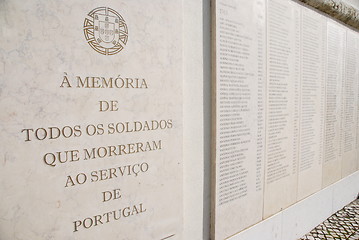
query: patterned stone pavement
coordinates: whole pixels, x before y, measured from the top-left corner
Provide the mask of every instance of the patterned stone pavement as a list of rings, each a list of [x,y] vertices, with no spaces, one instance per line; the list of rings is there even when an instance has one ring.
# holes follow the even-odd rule
[[[359,240],[359,198],[334,214],[326,220],[321,224],[315,228],[309,233],[298,240]]]

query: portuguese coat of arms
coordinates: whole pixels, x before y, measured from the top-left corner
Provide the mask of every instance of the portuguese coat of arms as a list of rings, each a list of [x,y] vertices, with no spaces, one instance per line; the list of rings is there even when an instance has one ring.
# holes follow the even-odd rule
[[[85,19],[83,28],[84,30],[85,37],[89,45],[96,51],[104,55],[113,55],[121,51],[125,46],[127,42],[128,38],[128,29],[125,21],[121,15],[114,10],[110,8],[106,7],[100,7],[91,11]]]

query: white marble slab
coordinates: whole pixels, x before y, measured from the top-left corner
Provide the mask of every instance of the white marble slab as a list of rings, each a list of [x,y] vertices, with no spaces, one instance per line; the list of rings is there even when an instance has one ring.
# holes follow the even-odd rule
[[[264,218],[274,214],[294,203],[297,197],[297,188],[299,129],[300,79],[300,11],[299,6],[291,1],[269,0],[267,7],[267,32],[268,36],[267,45],[267,60],[268,64],[267,71],[267,99],[266,110],[267,114],[266,129],[266,152],[264,198]]]
[[[327,59],[326,70],[327,74],[326,81],[326,107],[325,118],[324,149],[323,176],[323,188],[341,179],[341,138],[342,134],[341,131],[342,101],[342,90],[343,72],[345,29],[340,25],[331,20],[327,19]]]
[[[115,1],[98,2],[94,1],[34,1],[6,0],[0,2],[0,109],[1,158],[0,167],[0,239],[165,239],[182,239],[182,100],[182,1]]]
[[[205,182],[205,167],[209,166],[210,162],[206,161],[207,157],[204,153],[204,119],[203,112],[206,102],[203,97],[204,82],[202,81],[204,73],[202,68],[203,64],[203,33],[197,30],[202,28],[204,23],[202,12],[204,1],[184,0],[182,9],[187,9],[184,11],[183,30],[184,34],[183,43],[183,122],[183,182],[184,187],[183,194],[184,198],[183,209],[183,239],[187,239],[200,240],[205,239],[204,233],[209,234],[204,228],[209,228],[208,220],[204,216],[204,212],[209,213],[204,203],[205,199],[204,193],[207,189],[203,183],[209,184],[207,180]]]
[[[356,171],[358,166],[357,151],[356,140],[357,134],[356,130],[357,124],[358,93],[359,71],[359,60],[358,56],[359,48],[359,40],[358,33],[351,30],[347,29],[346,34],[346,43],[344,61],[345,66],[343,84],[343,106],[342,127],[343,135],[341,140],[342,148],[342,177],[348,176]]]
[[[310,9],[301,6],[301,94],[300,117],[300,134],[299,151],[298,174],[298,200],[302,199],[315,192],[320,190],[322,186],[323,142],[325,94],[325,59],[326,47],[325,43],[326,35],[326,23],[324,17]]]
[[[265,69],[265,1],[261,0],[252,1],[238,0],[216,0],[215,5],[215,78],[214,82],[215,92],[214,147],[213,179],[212,234],[213,239],[224,239],[261,220],[262,216],[263,194],[264,133]]]

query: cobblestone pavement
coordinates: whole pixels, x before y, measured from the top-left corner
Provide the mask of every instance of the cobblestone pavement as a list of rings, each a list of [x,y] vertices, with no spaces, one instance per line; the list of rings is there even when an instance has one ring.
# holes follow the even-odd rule
[[[334,214],[322,223],[312,230],[312,231],[298,240],[359,240],[359,198]]]

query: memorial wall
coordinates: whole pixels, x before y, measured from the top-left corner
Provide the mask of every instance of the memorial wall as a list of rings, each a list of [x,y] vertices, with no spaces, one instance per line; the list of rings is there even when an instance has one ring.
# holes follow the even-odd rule
[[[211,226],[211,239],[226,239],[298,202],[359,170],[359,32],[295,0],[212,0],[212,49],[202,54],[202,19],[198,12],[204,2],[171,0],[68,1],[50,0],[2,0],[0,4],[0,154],[0,240],[53,239],[110,239],[196,239]],[[203,73],[207,67],[212,71],[212,127],[202,130],[210,120],[201,118],[205,109]],[[203,139],[209,135],[212,130],[212,165],[211,179],[206,179],[206,159],[203,153]],[[207,66],[202,60],[212,51],[212,66]],[[210,211],[211,224],[205,222]],[[205,187],[212,184],[211,192]]]
[[[359,32],[352,29],[311,8],[292,0],[259,0],[255,1],[235,0],[214,0],[213,70],[213,135],[215,147],[212,164],[213,170],[212,209],[212,239],[222,239],[227,238],[273,215],[331,184],[357,171],[359,160],[358,144],[359,54]]]

